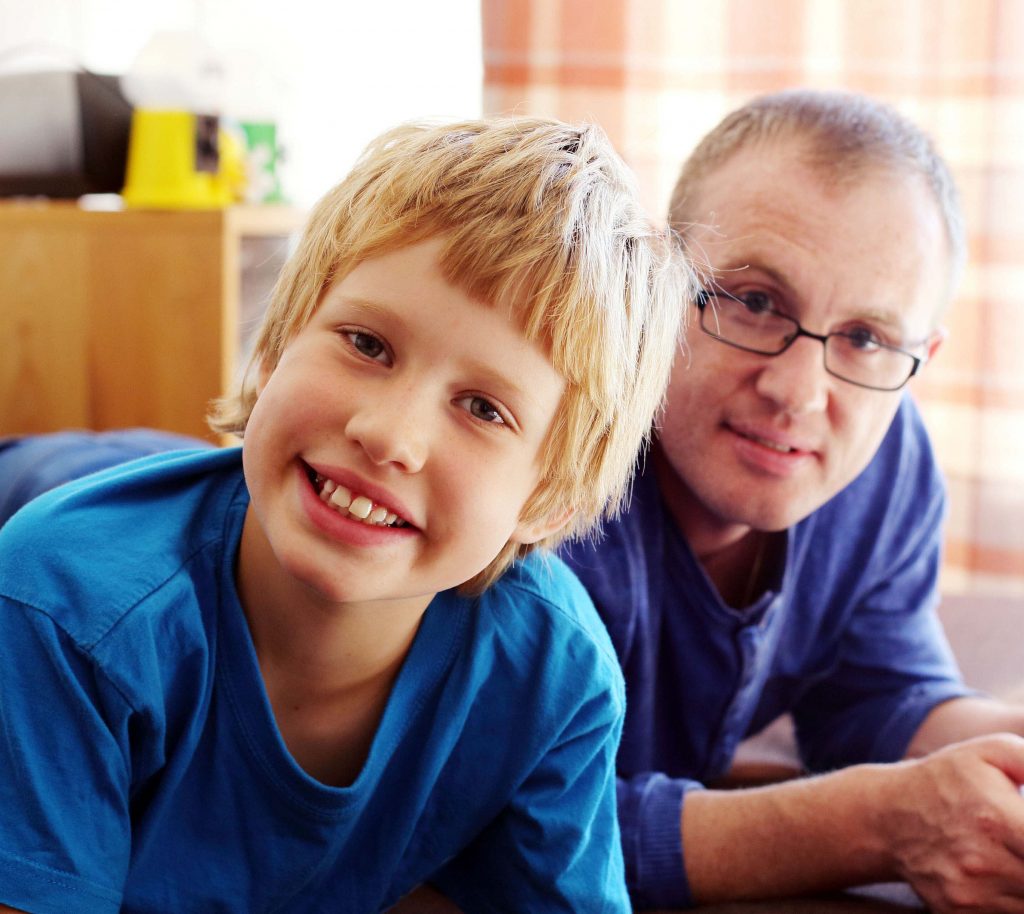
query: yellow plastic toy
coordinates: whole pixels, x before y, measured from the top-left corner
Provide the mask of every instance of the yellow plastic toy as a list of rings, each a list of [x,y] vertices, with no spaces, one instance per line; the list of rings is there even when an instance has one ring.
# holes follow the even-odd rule
[[[218,117],[201,115],[182,110],[155,110],[136,108],[133,113],[129,144],[126,180],[123,195],[126,206],[133,208],[169,209],[215,209],[235,203],[245,196],[244,150],[239,140],[221,126]]]

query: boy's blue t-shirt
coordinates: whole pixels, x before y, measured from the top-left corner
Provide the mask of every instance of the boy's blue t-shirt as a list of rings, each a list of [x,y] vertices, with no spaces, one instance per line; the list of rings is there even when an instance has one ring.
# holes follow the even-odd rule
[[[105,912],[372,912],[386,908],[420,883],[431,881],[466,911],[628,911],[615,811],[614,759],[625,705],[615,654],[585,592],[558,560],[527,559],[477,599],[442,592],[430,604],[394,687],[363,770],[348,788],[327,787],[299,769],[276,728],[234,581],[234,566],[248,498],[237,449],[152,456],[69,484],[36,499],[0,531],[0,779],[0,902],[38,914]]]

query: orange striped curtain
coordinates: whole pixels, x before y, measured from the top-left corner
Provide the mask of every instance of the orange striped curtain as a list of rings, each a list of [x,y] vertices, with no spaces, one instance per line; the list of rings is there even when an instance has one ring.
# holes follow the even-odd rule
[[[963,196],[970,239],[970,263],[958,300],[947,321],[951,335],[935,362],[913,383],[949,482],[950,508],[943,587],[948,591],[979,589],[1024,593],[1024,0],[482,0],[486,111],[493,113],[517,112],[601,122],[637,174],[650,211],[663,214],[680,163],[699,137],[728,111],[755,94],[797,85],[861,90],[891,102],[932,134],[956,175]]]

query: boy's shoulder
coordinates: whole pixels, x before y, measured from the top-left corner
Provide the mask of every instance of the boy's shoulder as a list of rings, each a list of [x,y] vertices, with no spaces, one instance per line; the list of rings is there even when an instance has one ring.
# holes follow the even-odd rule
[[[517,562],[481,596],[477,611],[504,641],[515,639],[524,646],[535,644],[545,652],[555,650],[568,652],[574,663],[587,662],[594,672],[617,684],[621,678],[619,667],[610,639],[589,595],[579,580],[561,559],[552,554],[535,552]]]
[[[173,578],[192,557],[213,545],[219,548],[225,533],[228,508],[245,494],[239,448],[168,452],[132,461],[70,482],[33,499],[0,530],[0,595],[47,613],[79,643],[90,644],[101,638],[130,608]]]

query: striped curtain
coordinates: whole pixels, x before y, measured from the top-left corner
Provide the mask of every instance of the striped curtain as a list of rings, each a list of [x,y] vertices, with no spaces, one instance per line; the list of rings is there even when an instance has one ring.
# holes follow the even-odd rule
[[[639,176],[644,200],[653,213],[664,213],[679,166],[696,141],[727,112],[755,94],[798,85],[863,91],[894,104],[932,134],[953,169],[963,196],[969,235],[969,265],[960,294],[946,322],[951,334],[935,362],[913,384],[949,483],[950,507],[943,586],[946,591],[980,590],[1024,594],[1024,0],[482,0],[486,112],[525,113],[600,122]]]

